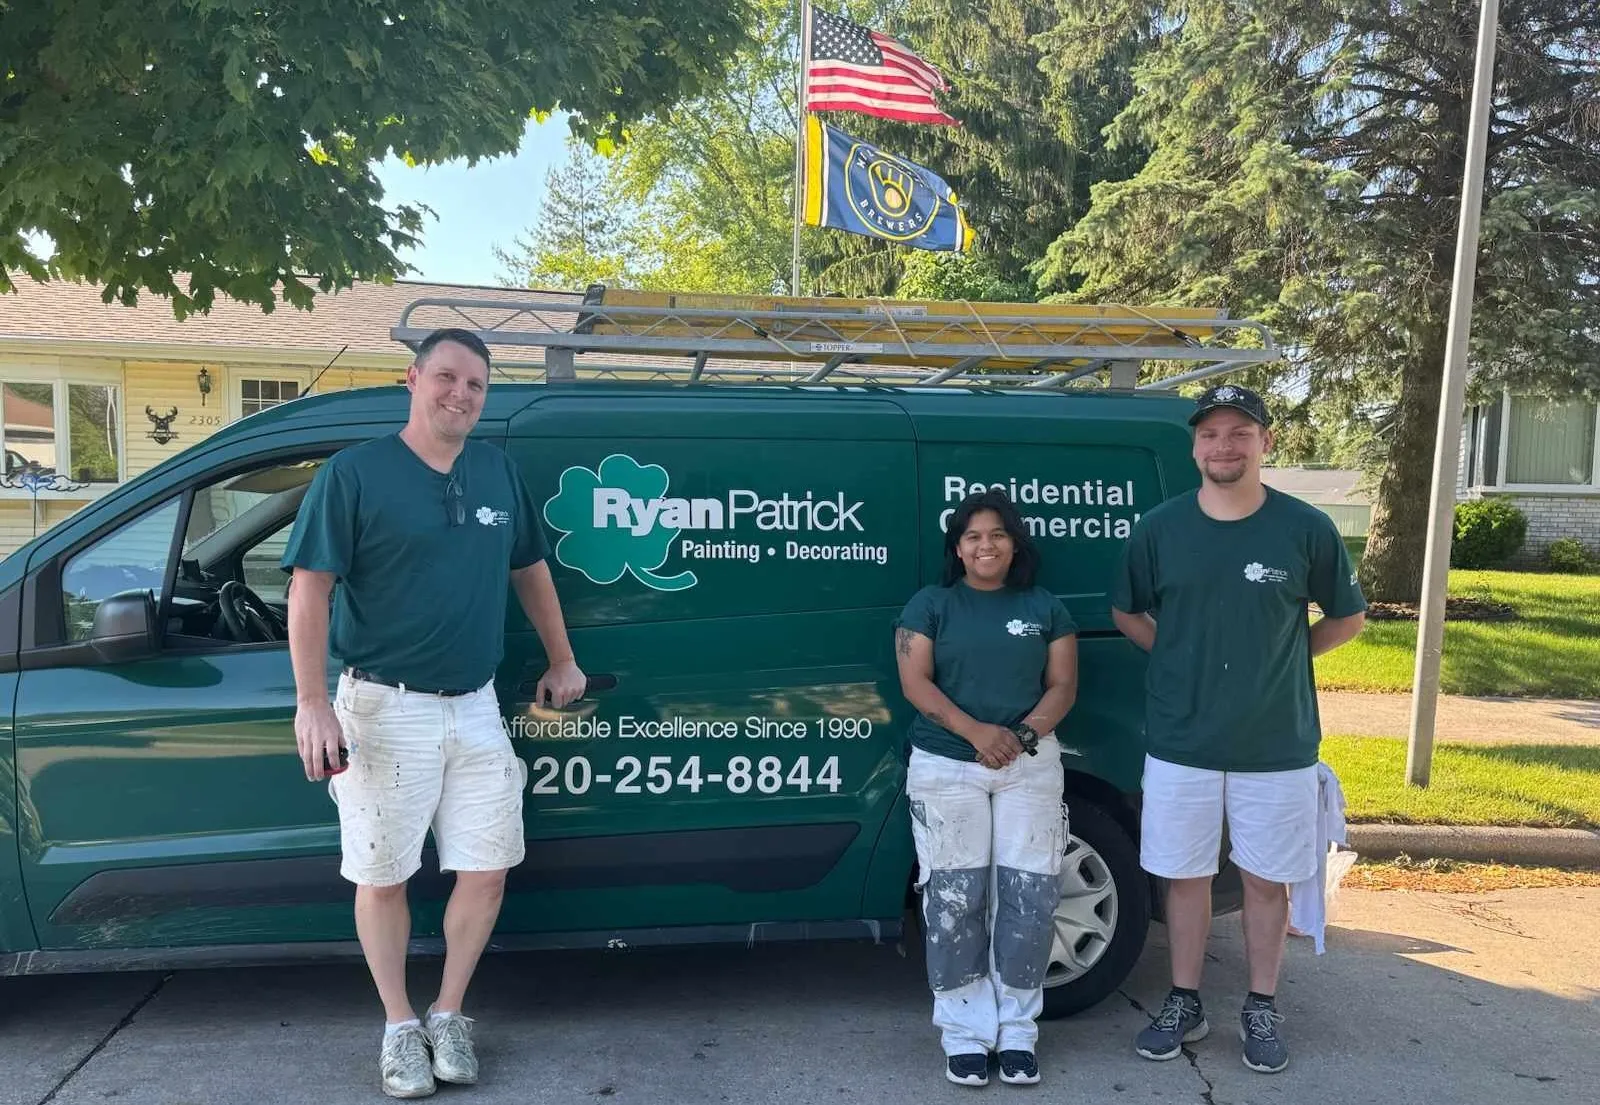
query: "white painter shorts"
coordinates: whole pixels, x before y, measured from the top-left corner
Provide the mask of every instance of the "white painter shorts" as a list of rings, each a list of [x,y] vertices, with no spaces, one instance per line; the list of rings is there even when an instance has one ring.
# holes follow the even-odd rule
[[[508,869],[522,862],[525,852],[522,806],[523,774],[502,720],[492,682],[470,694],[448,697],[403,690],[341,675],[334,707],[351,755],[348,770],[330,779],[330,793],[339,808],[343,878],[360,885],[387,886],[407,881],[420,868],[422,851],[429,828],[433,830],[441,871],[487,871]]]
[[[1145,761],[1141,833],[1141,865],[1149,874],[1170,879],[1202,878],[1218,873],[1224,817],[1231,843],[1231,861],[1241,869],[1269,882],[1294,884],[1316,874],[1318,857],[1317,836],[1318,784],[1316,767],[1274,772],[1224,772],[1182,766],[1148,756]]]

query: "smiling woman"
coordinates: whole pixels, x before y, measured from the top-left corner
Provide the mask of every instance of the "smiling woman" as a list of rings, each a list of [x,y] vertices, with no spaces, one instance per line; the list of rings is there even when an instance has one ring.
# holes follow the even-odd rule
[[[907,783],[927,944],[928,981],[934,995],[934,1023],[941,1028],[947,1079],[963,1086],[987,1083],[989,1052],[999,1051],[1001,1079],[1014,1084],[1039,1082],[1036,1020],[1044,1010],[1044,985],[1052,954],[1052,927],[1061,895],[1061,869],[1068,842],[1060,746],[1053,732],[1075,702],[1077,683],[1076,627],[1062,602],[1035,583],[1040,557],[1015,507],[1001,491],[984,491],[966,497],[946,521],[943,582],[917,592],[897,621],[896,645],[902,691],[915,709]]]

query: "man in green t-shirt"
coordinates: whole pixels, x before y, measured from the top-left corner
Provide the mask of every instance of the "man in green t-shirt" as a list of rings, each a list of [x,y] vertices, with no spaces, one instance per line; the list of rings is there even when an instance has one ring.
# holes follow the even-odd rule
[[[1139,520],[1129,540],[1110,593],[1114,619],[1120,631],[1151,654],[1147,678],[1147,755],[1143,785],[1141,865],[1169,882],[1166,905],[1173,987],[1161,1010],[1135,1042],[1141,1057],[1166,1061],[1209,1032],[1198,993],[1211,913],[1211,882],[1218,869],[1224,818],[1244,886],[1244,929],[1251,981],[1240,1023],[1244,1063],[1259,1072],[1280,1072],[1289,1062],[1274,1001],[1288,920],[1288,887],[1315,874],[1321,845],[1317,839],[1319,721],[1311,658],[1345,643],[1362,630],[1366,605],[1345,547],[1330,519],[1316,508],[1262,485],[1259,465],[1273,443],[1268,412],[1260,396],[1245,388],[1227,384],[1204,392],[1191,419],[1201,488],[1162,503]],[[1307,611],[1312,602],[1323,615],[1312,625]]]
[[[293,573],[289,595],[289,641],[297,692],[296,737],[308,780],[333,776],[329,787],[341,817],[341,874],[355,885],[356,930],[387,1017],[379,1068],[385,1094],[408,1098],[432,1094],[437,1081],[473,1083],[479,1074],[468,1019],[461,1014],[465,991],[499,913],[507,870],[523,860],[522,774],[500,714],[492,679],[502,657],[508,587],[515,592],[551,660],[535,697],[559,707],[581,696],[586,680],[574,661],[550,572],[539,514],[515,466],[501,449],[468,438],[481,413],[489,381],[489,351],[470,331],[442,330],[424,340],[406,374],[412,401],[407,425],[399,432],[343,450],[324,464],[305,496],[281,564]],[[441,869],[457,875],[444,916],[446,955],[439,995],[423,1023],[408,1000],[405,978],[410,919],[405,892],[431,828]],[[344,665],[333,705],[327,695],[326,658],[330,650]]]

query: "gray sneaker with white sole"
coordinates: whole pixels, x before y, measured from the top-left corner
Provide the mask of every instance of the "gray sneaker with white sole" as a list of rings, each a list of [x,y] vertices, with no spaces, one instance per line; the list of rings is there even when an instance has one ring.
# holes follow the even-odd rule
[[[1204,1016],[1200,1002],[1192,996],[1171,992],[1149,1026],[1141,1031],[1136,1038],[1136,1051],[1142,1057],[1156,1061],[1167,1061],[1181,1054],[1183,1044],[1202,1040],[1209,1032],[1209,1025]]]
[[[1274,1004],[1248,1000],[1241,1013],[1240,1036],[1243,1043],[1242,1061],[1252,1070],[1263,1073],[1276,1073],[1285,1069],[1289,1062],[1288,1048],[1276,1028],[1284,1019],[1276,1010]]]

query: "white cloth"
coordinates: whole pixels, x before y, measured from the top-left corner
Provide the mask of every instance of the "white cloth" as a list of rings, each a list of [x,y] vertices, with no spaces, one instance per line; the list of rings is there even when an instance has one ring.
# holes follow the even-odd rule
[[[1060,746],[1052,733],[1042,736],[1035,756],[1023,755],[999,770],[914,749],[911,755],[907,782],[919,868],[918,883],[924,917],[928,976],[934,999],[933,1024],[940,1029],[946,1056],[1001,1050],[1035,1050],[1043,1001],[1042,984],[1050,957],[1053,917],[1061,899],[1060,875],[1067,839]]]
[[[1324,954],[1329,898],[1348,867],[1348,862],[1336,863],[1338,878],[1330,878],[1330,857],[1338,856],[1339,846],[1347,843],[1347,829],[1344,814],[1346,804],[1341,785],[1336,775],[1327,764],[1317,764],[1318,792],[1317,825],[1318,859],[1315,875],[1293,885],[1290,890],[1291,913],[1290,930],[1297,935],[1308,935],[1313,938],[1316,955]]]
[[[334,706],[350,755],[348,770],[330,779],[330,794],[338,806],[341,831],[341,876],[360,885],[385,886],[403,883],[420,868],[422,847],[431,826],[442,871],[484,871],[508,869],[522,863],[525,847],[522,808],[523,773],[502,720],[492,682],[470,694],[446,697],[390,687],[341,674]]]
[[[1316,767],[1274,772],[1226,772],[1182,766],[1147,755],[1142,785],[1141,866],[1152,875],[1172,880],[1214,876],[1219,868],[1224,818],[1227,824],[1233,864],[1266,881],[1292,885],[1316,871]]]

